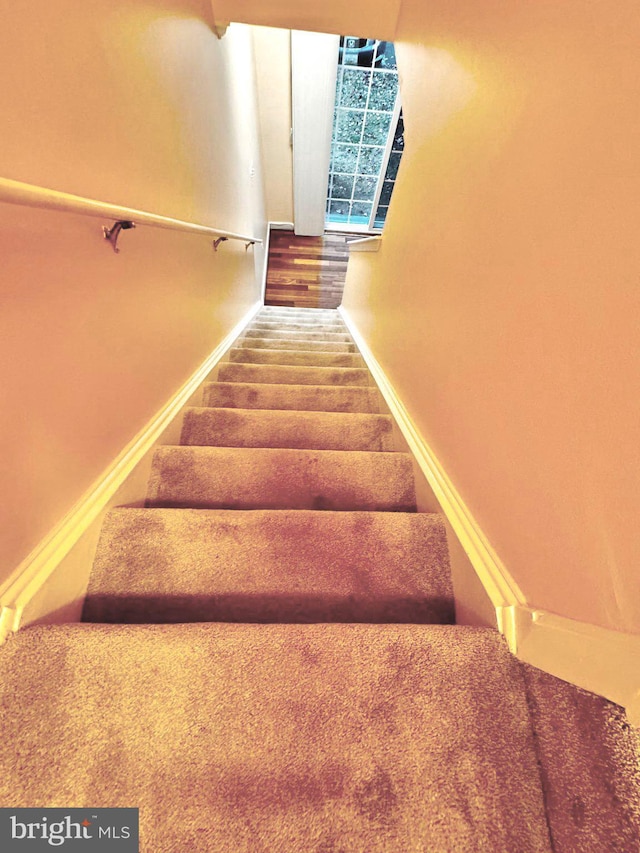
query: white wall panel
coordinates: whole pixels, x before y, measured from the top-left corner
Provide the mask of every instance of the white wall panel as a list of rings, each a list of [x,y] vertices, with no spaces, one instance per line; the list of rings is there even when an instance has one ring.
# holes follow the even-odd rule
[[[293,31],[291,44],[292,56],[292,84],[294,211],[295,234],[307,236],[320,236],[324,230],[325,214],[333,122],[339,41],[339,36],[317,33]]]

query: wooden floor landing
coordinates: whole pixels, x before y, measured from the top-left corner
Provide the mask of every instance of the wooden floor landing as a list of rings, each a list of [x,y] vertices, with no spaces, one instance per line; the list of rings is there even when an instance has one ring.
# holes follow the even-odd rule
[[[340,305],[344,288],[349,252],[347,241],[356,235],[326,234],[321,237],[300,237],[289,231],[272,230],[270,241],[265,304],[293,307],[320,308],[335,308]]]

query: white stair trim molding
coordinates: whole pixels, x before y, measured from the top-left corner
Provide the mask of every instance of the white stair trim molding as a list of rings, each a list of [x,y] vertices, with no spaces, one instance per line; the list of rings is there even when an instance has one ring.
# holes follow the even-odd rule
[[[603,696],[625,708],[630,725],[640,726],[640,635],[614,630],[564,617],[547,611],[527,607],[520,609],[516,653],[519,659],[566,681]]]
[[[530,606],[518,585],[493,549],[431,448],[420,433],[385,372],[371,351],[347,310],[342,306],[338,309],[421,470],[431,487],[440,505],[495,609],[498,627],[513,654],[521,660],[570,683],[606,698],[625,708],[631,725],[640,726],[640,634],[618,631],[571,619]]]
[[[193,374],[133,439],[54,528],[17,567],[0,587],[0,646],[10,633],[18,631],[21,626],[25,609],[39,592],[86,533],[116,501],[118,494],[144,460],[149,460],[161,438],[228,350],[262,308],[263,304],[257,303],[252,306]],[[87,581],[91,565],[87,569]]]
[[[347,241],[348,243],[350,252],[378,252],[382,242],[382,238],[379,236],[368,236]]]
[[[294,222],[276,221],[269,221],[268,225],[269,229],[275,230],[294,231]]]

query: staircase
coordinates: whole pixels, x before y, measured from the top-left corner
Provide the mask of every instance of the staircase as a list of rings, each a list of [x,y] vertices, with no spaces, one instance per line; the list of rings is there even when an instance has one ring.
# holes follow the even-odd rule
[[[80,625],[33,626],[12,637],[0,654],[3,730],[0,806],[139,806],[142,851],[211,851],[218,853],[434,853],[441,851],[551,851],[522,673],[496,631],[456,626],[445,534],[440,516],[417,512],[411,458],[396,449],[392,420],[337,311],[264,308],[204,389],[203,407],[186,410],[180,446],[160,447],[155,454],[146,508],[114,508],[105,521]]]

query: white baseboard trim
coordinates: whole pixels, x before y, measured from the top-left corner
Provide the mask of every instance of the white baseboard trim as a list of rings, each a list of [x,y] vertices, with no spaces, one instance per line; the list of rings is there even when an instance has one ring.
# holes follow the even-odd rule
[[[574,620],[552,613],[527,607],[522,609],[518,616],[519,627],[515,652],[519,659],[568,682],[603,696],[625,708],[630,725],[640,726],[640,635],[617,631]]]
[[[294,222],[269,221],[269,228],[275,230],[279,230],[294,231]]]
[[[20,628],[24,610],[95,521],[108,507],[118,492],[140,464],[153,450],[159,439],[216,365],[263,305],[258,303],[252,307],[225,337],[197,370],[135,437],[48,535],[13,572],[0,588],[0,644],[12,633]]]
[[[427,480],[496,611],[497,623],[511,650],[520,660],[625,707],[630,724],[640,726],[640,635],[615,631],[564,617],[531,607],[517,584],[493,549],[431,448],[420,433],[383,369],[371,351],[346,309],[340,306],[339,310],[423,474]]]

